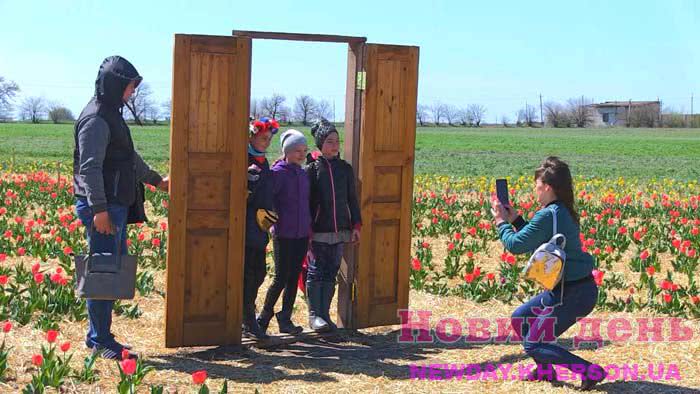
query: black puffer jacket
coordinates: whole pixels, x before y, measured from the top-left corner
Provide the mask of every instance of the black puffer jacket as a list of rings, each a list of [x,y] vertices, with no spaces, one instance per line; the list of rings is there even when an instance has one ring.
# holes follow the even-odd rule
[[[312,217],[312,230],[316,233],[330,233],[357,228],[361,225],[361,215],[356,192],[354,175],[352,167],[345,161],[338,158],[328,160],[320,156],[308,165],[306,170],[310,180],[310,210]]]

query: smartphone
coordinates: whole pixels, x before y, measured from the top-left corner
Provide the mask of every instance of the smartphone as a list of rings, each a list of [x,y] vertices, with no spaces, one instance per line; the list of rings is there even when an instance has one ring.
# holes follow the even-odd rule
[[[496,191],[497,197],[501,204],[506,207],[510,207],[509,199],[509,195],[507,181],[506,179],[496,179]]]

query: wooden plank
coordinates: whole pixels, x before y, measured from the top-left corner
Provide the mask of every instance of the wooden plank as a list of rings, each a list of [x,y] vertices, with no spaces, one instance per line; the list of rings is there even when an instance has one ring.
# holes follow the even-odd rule
[[[290,33],[274,32],[251,31],[237,30],[233,30],[232,34],[235,36],[246,37],[253,39],[271,39],[278,40],[301,41],[329,42],[344,43],[363,43],[367,41],[365,37],[348,36],[321,34]]]
[[[236,38],[236,73],[232,75],[233,81],[230,85],[232,89],[228,94],[231,99],[231,104],[228,108],[228,118],[231,123],[230,132],[231,172],[230,182],[231,188],[230,194],[229,251],[239,251],[230,255],[227,273],[226,332],[227,344],[241,344],[242,294],[245,241],[245,231],[247,191],[247,141],[251,69],[251,40],[247,38]]]
[[[357,300],[353,305],[353,328],[360,328],[398,323],[397,310],[408,307],[409,267],[411,240],[411,218],[415,137],[415,117],[417,94],[417,74],[418,48],[367,44],[365,61],[366,85],[362,102],[362,124],[359,154],[362,165],[359,172],[359,177],[363,187],[360,196],[362,214],[364,221],[356,267]]]
[[[188,151],[187,147],[189,118],[190,68],[190,38],[183,35],[175,35],[172,92],[172,112],[170,136],[170,202],[168,218],[167,265],[166,304],[166,330],[165,341],[166,347],[174,347],[183,344],[183,325],[184,293],[185,281],[187,189],[188,180],[187,161]]]
[[[189,210],[187,213],[187,230],[208,229],[228,229],[229,225],[229,211],[201,210]]]
[[[250,93],[250,39],[237,37],[189,36],[176,36],[171,161],[173,178],[171,188],[175,193],[171,207],[171,233],[169,253],[166,331],[166,347],[186,346],[239,344],[240,340],[246,191],[248,101]]]
[[[357,89],[357,73],[364,69],[364,53],[365,47],[364,43],[350,43],[348,47],[348,62],[346,84],[346,105],[344,145],[345,159],[352,165],[356,183],[356,191],[359,197],[363,186],[357,176],[361,166],[359,159],[362,100],[363,92]],[[339,327],[352,327],[354,302],[353,293],[357,260],[359,253],[359,246],[350,244],[344,248],[344,256],[341,263],[338,280],[338,302],[337,306]]]

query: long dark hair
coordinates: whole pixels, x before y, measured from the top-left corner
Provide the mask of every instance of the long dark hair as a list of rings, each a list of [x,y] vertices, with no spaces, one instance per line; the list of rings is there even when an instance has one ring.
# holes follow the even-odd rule
[[[542,183],[549,185],[553,190],[558,198],[565,206],[576,223],[580,225],[579,215],[575,209],[575,202],[572,177],[569,168],[568,164],[563,161],[559,158],[554,156],[550,156],[544,160],[540,167],[535,170],[535,181],[539,179]]]

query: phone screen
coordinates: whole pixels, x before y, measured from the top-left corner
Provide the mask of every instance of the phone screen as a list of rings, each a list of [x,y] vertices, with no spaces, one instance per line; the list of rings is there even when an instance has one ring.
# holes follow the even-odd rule
[[[497,197],[503,206],[510,206],[509,199],[508,187],[506,179],[496,179],[496,191]]]

